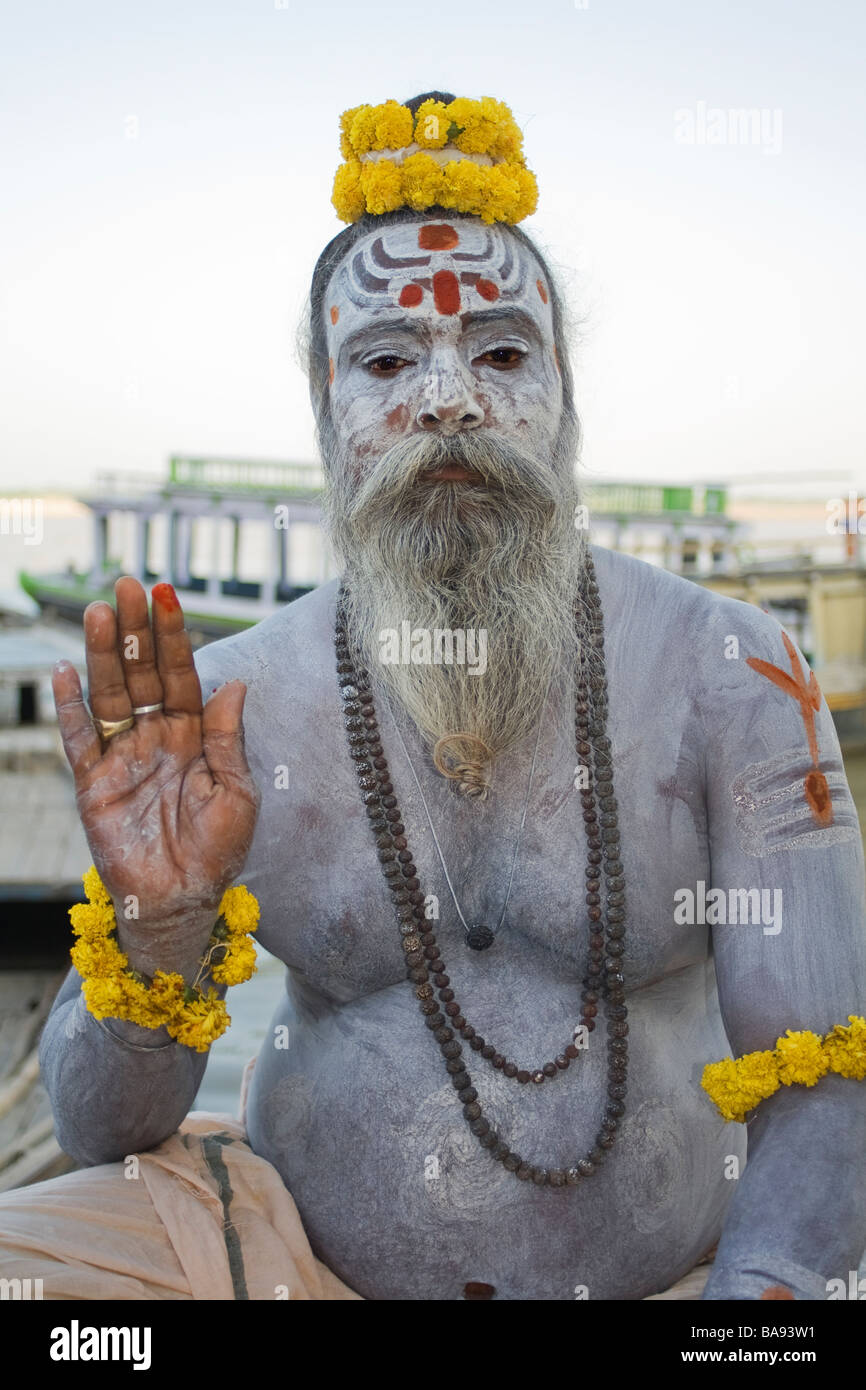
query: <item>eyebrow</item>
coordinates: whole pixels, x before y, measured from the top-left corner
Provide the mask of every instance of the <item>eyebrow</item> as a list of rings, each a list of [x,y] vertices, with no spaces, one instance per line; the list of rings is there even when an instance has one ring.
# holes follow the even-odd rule
[[[340,347],[340,355],[360,347],[370,338],[384,331],[397,331],[419,340],[429,337],[429,322],[407,318],[405,314],[392,313],[378,317],[374,323],[367,323],[348,335]],[[501,322],[516,322],[537,340],[542,340],[538,324],[528,312],[516,305],[502,305],[479,311],[468,311],[459,316],[461,328],[466,330],[476,326],[482,327]]]

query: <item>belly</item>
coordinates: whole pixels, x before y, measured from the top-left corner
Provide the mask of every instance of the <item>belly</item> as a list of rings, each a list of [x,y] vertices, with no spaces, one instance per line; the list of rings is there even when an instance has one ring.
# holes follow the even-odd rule
[[[576,1187],[550,1188],[519,1180],[488,1155],[471,1133],[437,1047],[405,983],[335,1008],[312,996],[288,1000],[279,1019],[289,1030],[266,1044],[255,1068],[248,1109],[249,1142],[278,1169],[299,1210],[314,1253],[364,1298],[394,1300],[460,1299],[470,1280],[494,1285],[497,1299],[637,1299],[666,1287],[687,1271],[718,1237],[733,1183],[725,1178],[727,1155],[745,1159],[745,1132],[722,1124],[699,1086],[702,1066],[728,1049],[703,962],[633,994],[629,1001],[629,1093],[616,1141],[599,1170]],[[550,1168],[571,1166],[593,1146],[606,1099],[606,1032],[602,1022],[579,1061],[549,1083],[521,1085],[495,1071],[464,1044],[464,1056],[486,1116],[505,1140],[529,1162]],[[475,1027],[522,1066],[540,1065],[562,1050],[576,1021],[575,988],[554,979],[517,977],[508,990],[497,973],[498,986],[465,991]]]

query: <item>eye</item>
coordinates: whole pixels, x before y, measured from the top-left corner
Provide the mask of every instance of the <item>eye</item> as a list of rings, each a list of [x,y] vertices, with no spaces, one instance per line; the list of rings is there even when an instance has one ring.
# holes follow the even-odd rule
[[[395,354],[385,354],[368,361],[364,364],[367,370],[376,375],[385,376],[393,376],[405,366],[411,365],[410,361]]]
[[[504,346],[489,350],[476,360],[487,363],[501,370],[509,370],[521,365],[527,355],[525,351],[513,346]]]

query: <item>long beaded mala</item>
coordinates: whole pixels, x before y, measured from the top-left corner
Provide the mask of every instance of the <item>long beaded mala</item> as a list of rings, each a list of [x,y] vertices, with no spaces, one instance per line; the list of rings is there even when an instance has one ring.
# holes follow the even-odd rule
[[[554,1187],[574,1186],[595,1172],[613,1143],[625,1108],[628,1032],[622,959],[625,948],[625,897],[616,802],[613,789],[611,747],[606,731],[608,705],[603,656],[603,620],[592,558],[588,555],[582,593],[588,620],[588,641],[597,654],[597,673],[587,677],[584,662],[577,673],[575,700],[576,751],[586,784],[580,791],[587,840],[586,901],[589,924],[589,947],[578,1028],[593,1032],[602,998],[608,1036],[607,1099],[594,1146],[571,1167],[550,1169],[530,1163],[508,1145],[485,1118],[463,1056],[459,1035],[480,1058],[518,1084],[541,1084],[557,1077],[581,1057],[573,1040],[553,1059],[536,1068],[522,1068],[496,1049],[468,1023],[454,994],[439,946],[424,913],[424,899],[383,750],[368,671],[356,666],[347,637],[344,584],[338,594],[335,638],[338,675],[348,741],[384,877],[391,891],[408,975],[425,1021],[439,1047],[467,1123],[483,1148],[519,1179]],[[602,907],[602,875],[606,883]]]

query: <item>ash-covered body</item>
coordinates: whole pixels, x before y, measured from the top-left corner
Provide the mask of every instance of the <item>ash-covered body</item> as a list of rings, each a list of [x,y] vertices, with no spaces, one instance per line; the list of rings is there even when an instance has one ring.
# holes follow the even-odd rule
[[[473,1137],[405,975],[399,933],[346,746],[333,653],[334,585],[327,586],[247,634],[207,647],[197,657],[204,691],[236,675],[248,682],[247,751],[263,798],[254,843],[242,877],[262,902],[261,942],[287,964],[287,997],[265,1034],[248,1105],[249,1140],[284,1176],[318,1256],[365,1298],[456,1299],[470,1280],[493,1284],[499,1297],[520,1299],[638,1298],[665,1287],[690,1268],[720,1234],[726,1206],[746,1177],[725,1176],[745,1155],[745,1128],[723,1123],[699,1085],[705,1062],[770,1045],[786,1027],[827,1028],[864,1003],[860,840],[846,832],[763,858],[743,852],[730,782],[734,771],[787,744],[796,763],[799,714],[741,662],[725,660],[723,637],[738,632],[745,655],[777,656],[778,626],[763,615],[623,557],[594,550],[606,626],[610,719],[628,906],[629,1091],[621,1131],[602,1168],[575,1189],[536,1188],[502,1169]],[[458,998],[472,1026],[524,1067],[540,1065],[562,1050],[577,1021],[586,947],[585,854],[570,706],[567,698],[547,714],[506,921],[490,951],[471,952],[450,898],[417,789],[385,708],[379,710],[382,738],[423,889],[439,897],[437,937]],[[774,1120],[784,1174],[755,1159],[752,1201],[736,1248],[774,1249],[809,1270],[808,1210],[794,1232],[785,1187],[798,1164],[835,1175],[823,1207],[828,1222],[836,1203],[849,1210],[830,1263],[864,1242],[850,1221],[863,1208],[854,1177],[836,1169],[829,1137],[862,1144],[865,1105],[857,1085],[829,1077],[811,1091],[795,1087],[762,1107]],[[439,777],[404,719],[401,724],[466,921],[499,920],[535,741],[500,762],[487,802],[462,799]],[[565,1167],[590,1147],[605,1103],[605,1029],[601,1021],[584,1056],[551,1083],[519,1085],[463,1047],[486,1113],[509,1143],[532,1162]],[[731,1042],[719,1011],[706,925],[674,925],[674,891],[697,883],[782,888],[786,915],[781,933],[766,936],[759,923],[716,928]],[[829,757],[834,736],[826,706],[819,718],[820,744]]]

